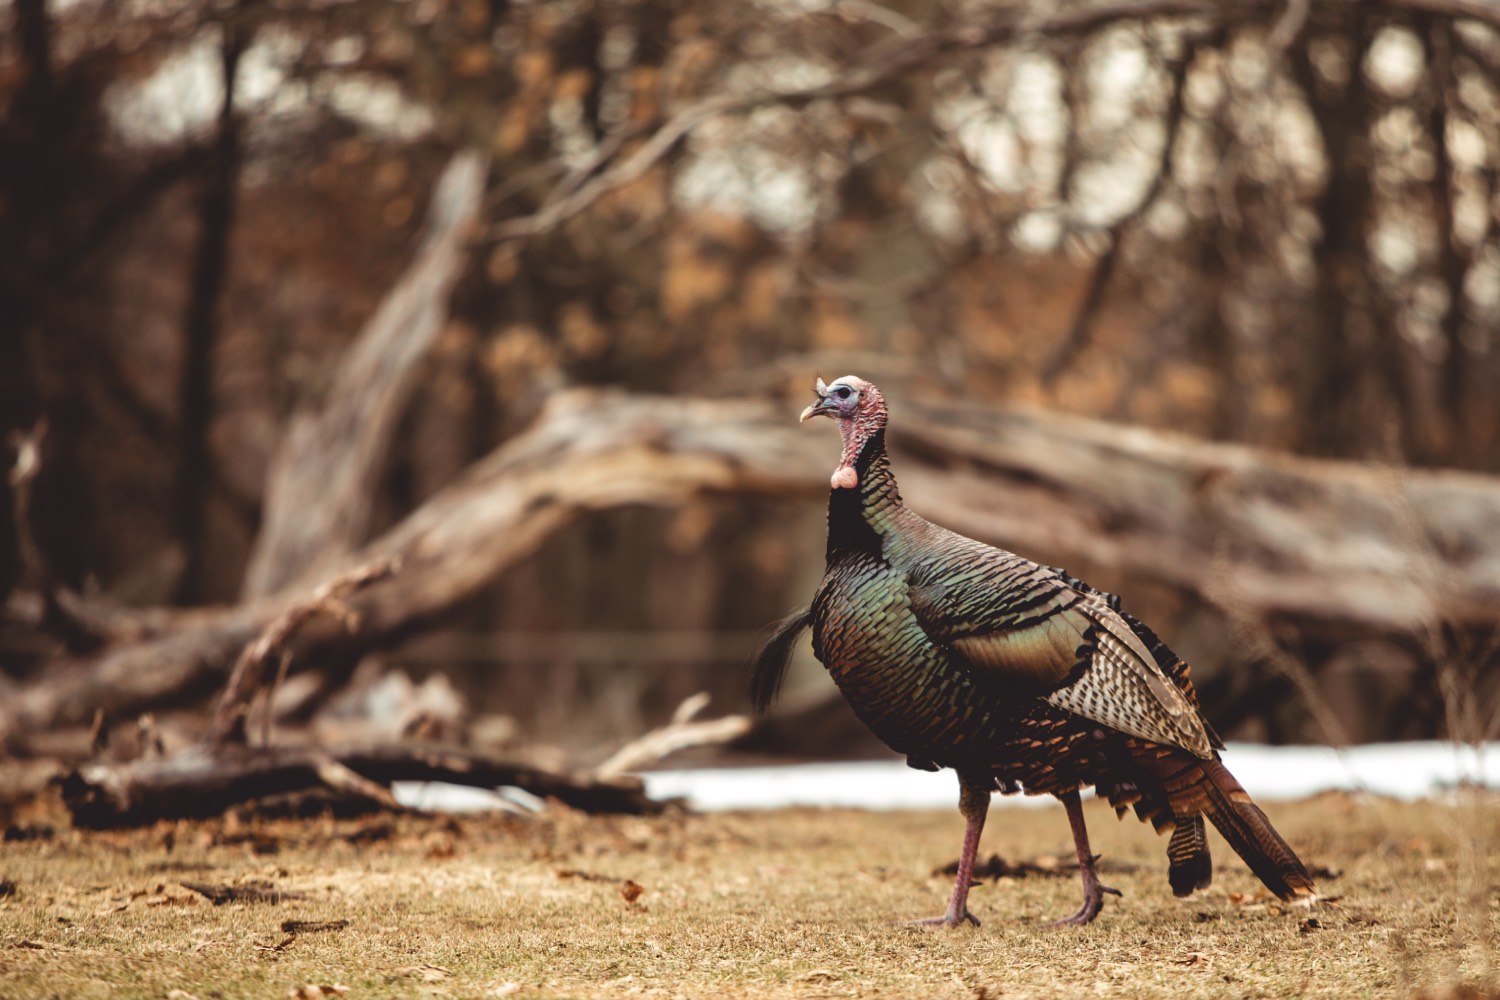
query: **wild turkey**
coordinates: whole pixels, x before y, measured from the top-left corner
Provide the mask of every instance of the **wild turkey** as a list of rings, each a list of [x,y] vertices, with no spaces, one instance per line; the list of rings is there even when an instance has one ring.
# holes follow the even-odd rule
[[[955,885],[946,914],[920,924],[980,923],[966,908],[973,865],[992,792],[1051,793],[1063,802],[1072,829],[1083,883],[1083,905],[1058,924],[1084,924],[1094,920],[1111,888],[1099,883],[1078,794],[1089,784],[1123,816],[1129,807],[1160,831],[1169,830],[1169,883],[1178,897],[1209,885],[1213,873],[1203,818],[1212,823],[1269,889],[1284,900],[1315,895],[1307,869],[1220,761],[1221,742],[1201,715],[1188,667],[1149,628],[1123,611],[1117,599],[1063,573],[934,525],[904,506],[885,449],[886,403],[875,385],[850,375],[816,387],[818,398],[800,417],[832,416],[842,428],[843,455],[831,478],[826,572],[810,607],[782,621],[758,657],[751,696],[762,711],[777,694],[795,638],[810,624],[815,652],[861,719],[915,768],[954,768],[960,780],[960,809],[967,822]]]

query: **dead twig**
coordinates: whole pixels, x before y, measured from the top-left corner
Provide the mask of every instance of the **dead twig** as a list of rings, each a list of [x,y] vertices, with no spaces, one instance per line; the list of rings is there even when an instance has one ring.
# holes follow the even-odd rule
[[[94,759],[99,758],[108,747],[109,741],[109,731],[104,710],[102,707],[96,709],[90,728],[89,739],[89,758]]]
[[[387,788],[359,774],[330,756],[317,759],[315,763],[315,771],[320,780],[333,789],[375,800],[385,808],[395,811],[403,811],[402,807]]]
[[[709,703],[709,694],[700,692],[681,702],[668,725],[651,731],[623,746],[593,771],[597,778],[610,779],[642,768],[680,750],[700,746],[725,744],[744,735],[751,729],[751,721],[743,715],[733,715],[711,720],[694,722],[693,718]]]

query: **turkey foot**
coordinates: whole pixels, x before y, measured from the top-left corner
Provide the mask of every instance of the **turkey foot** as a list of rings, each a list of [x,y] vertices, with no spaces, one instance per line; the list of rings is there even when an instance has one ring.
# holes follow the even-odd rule
[[[934,927],[957,927],[967,923],[977,927],[981,926],[981,921],[965,908],[961,912],[956,913],[951,909],[943,915],[928,918],[906,921],[905,926],[921,928]]]
[[[1118,889],[1099,883],[1091,862],[1083,877],[1084,885],[1084,898],[1081,906],[1075,913],[1067,917],[1053,921],[1051,926],[1082,926],[1092,922],[1102,909],[1105,893],[1123,898],[1123,894]]]
[[[1123,894],[1114,888],[1104,885],[1098,880],[1096,868],[1097,857],[1091,851],[1078,792],[1074,790],[1058,796],[1066,810],[1075,843],[1084,893],[1082,905],[1073,915],[1053,922],[1053,926],[1081,926],[1092,922],[1102,909],[1104,894],[1111,894],[1123,898]]]

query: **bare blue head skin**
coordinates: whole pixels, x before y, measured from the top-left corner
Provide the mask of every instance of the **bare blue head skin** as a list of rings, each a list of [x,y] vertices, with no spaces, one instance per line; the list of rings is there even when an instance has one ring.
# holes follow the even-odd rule
[[[816,416],[827,416],[838,420],[843,440],[843,450],[840,462],[830,480],[832,489],[853,489],[859,485],[855,463],[865,443],[886,426],[888,411],[882,394],[874,384],[853,375],[846,375],[827,385],[819,377],[814,390],[820,398],[801,413],[800,421]]]

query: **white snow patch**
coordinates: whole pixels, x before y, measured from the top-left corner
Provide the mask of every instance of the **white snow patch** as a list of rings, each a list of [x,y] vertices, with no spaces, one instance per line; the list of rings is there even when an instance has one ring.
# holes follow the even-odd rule
[[[1500,742],[1478,747],[1435,742],[1366,745],[1342,750],[1320,746],[1268,746],[1235,742],[1223,754],[1225,763],[1253,797],[1265,801],[1301,798],[1336,789],[1415,800],[1439,796],[1462,782],[1495,788],[1500,780]],[[684,798],[692,808],[703,811],[770,809],[801,806],[877,809],[956,809],[957,785],[953,773],[917,771],[898,759],[756,767],[656,771],[643,774],[647,794],[653,799]],[[496,809],[535,811],[541,803],[513,788],[497,792],[438,783],[397,782],[392,790],[402,804],[435,811],[468,812]],[[1049,796],[994,796],[995,806],[1045,806],[1056,801]]]
[[[1222,754],[1225,763],[1253,797],[1264,800],[1295,799],[1331,790],[1366,792],[1411,800],[1430,797],[1463,781],[1485,784],[1500,775],[1500,743],[1485,744],[1482,757],[1472,747],[1436,742],[1368,745],[1342,750],[1318,746],[1274,746],[1234,743]],[[802,805],[890,809],[952,808],[957,802],[957,784],[953,774],[913,771],[902,760],[847,763],[828,763],[762,768],[732,768],[654,772],[643,775],[648,793],[652,798],[685,797],[693,808],[704,810],[765,809]],[[1042,805],[1053,801],[1049,796],[995,796],[995,805]]]

